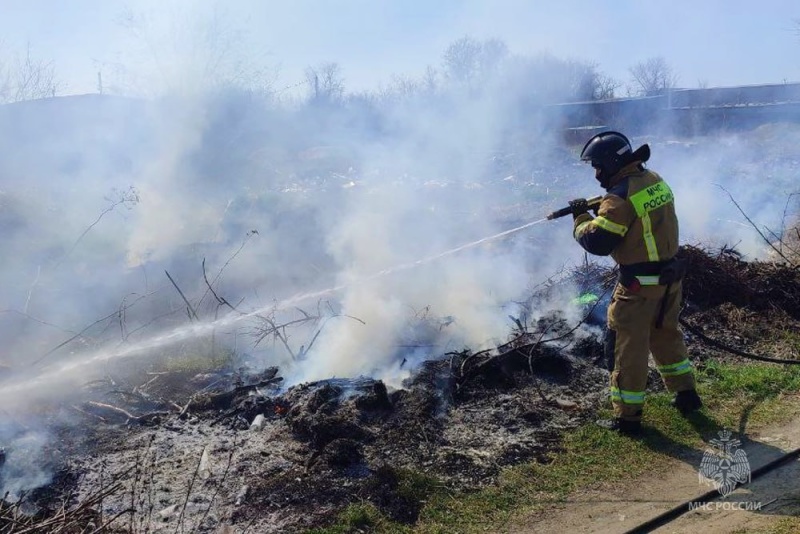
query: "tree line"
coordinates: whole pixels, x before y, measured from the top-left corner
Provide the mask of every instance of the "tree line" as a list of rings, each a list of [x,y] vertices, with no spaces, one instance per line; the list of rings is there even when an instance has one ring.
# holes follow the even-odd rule
[[[396,75],[386,84],[367,92],[348,92],[344,70],[339,62],[329,62],[307,67],[303,80],[295,85],[305,88],[303,98],[312,106],[340,104],[348,101],[395,102],[416,98],[432,98],[439,94],[456,91],[469,96],[486,94],[502,86],[516,93],[508,96],[544,103],[602,100],[625,96],[654,96],[677,86],[679,78],[670,64],[662,57],[653,57],[639,62],[629,67],[627,80],[616,79],[603,73],[598,64],[574,59],[563,59],[550,54],[527,55],[512,53],[504,42],[498,39],[481,40],[466,36],[452,42],[444,51],[437,65],[428,65],[419,76]],[[29,45],[22,54],[0,47],[0,103],[10,103],[60,95],[67,86],[59,80],[54,62],[33,56]],[[275,98],[282,92],[275,86],[277,80],[264,77],[245,79],[240,75],[233,79],[225,75],[228,65],[235,65],[240,73],[242,61],[233,48],[222,48],[212,45],[213,49],[207,50],[208,62],[214,66],[203,65],[205,81],[209,86],[245,89]],[[152,50],[153,55],[167,52]]]
[[[27,46],[24,52],[4,51],[0,42],[0,103],[10,103],[56,96],[62,88],[57,78],[55,66],[52,61],[47,61],[36,57],[32,54],[30,45]]]
[[[502,40],[495,39],[479,40],[466,36],[451,43],[445,50],[438,66],[429,65],[420,76],[395,76],[389,84],[365,95],[380,100],[395,100],[418,96],[430,96],[444,90],[460,89],[470,94],[481,93],[494,86],[523,88],[530,98],[545,103],[603,100],[624,96],[654,96],[676,87],[680,78],[664,57],[651,57],[629,67],[629,79],[624,81],[605,75],[596,63],[570,59],[564,59],[548,54],[529,56],[513,54]],[[343,70],[339,63],[329,62],[306,68],[305,77],[308,101],[312,103],[329,103],[348,98]]]

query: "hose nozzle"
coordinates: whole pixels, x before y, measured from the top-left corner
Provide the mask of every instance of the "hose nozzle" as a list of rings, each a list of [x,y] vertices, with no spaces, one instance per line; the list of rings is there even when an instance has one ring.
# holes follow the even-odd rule
[[[549,214],[546,218],[548,220],[552,220],[573,214],[573,208],[570,206],[560,209]],[[595,210],[598,208],[602,200],[603,196],[597,196],[586,199],[588,207]]]

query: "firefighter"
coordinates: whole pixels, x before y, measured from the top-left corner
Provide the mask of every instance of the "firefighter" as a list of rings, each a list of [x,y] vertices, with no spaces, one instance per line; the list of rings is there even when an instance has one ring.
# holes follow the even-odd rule
[[[601,426],[632,436],[640,432],[648,370],[648,353],[652,355],[666,388],[675,395],[672,404],[684,415],[700,409],[702,402],[695,388],[694,376],[678,321],[682,293],[681,282],[686,266],[684,261],[674,258],[680,241],[672,191],[659,175],[644,167],[651,154],[647,143],[633,152],[629,139],[619,132],[607,131],[592,137],[584,146],[580,158],[594,168],[596,178],[607,193],[592,216],[585,198],[570,202],[574,218],[574,237],[587,252],[601,256],[610,255],[619,266],[619,278],[608,309],[605,350],[608,363],[614,362],[609,385],[614,413],[613,419],[597,421]]]

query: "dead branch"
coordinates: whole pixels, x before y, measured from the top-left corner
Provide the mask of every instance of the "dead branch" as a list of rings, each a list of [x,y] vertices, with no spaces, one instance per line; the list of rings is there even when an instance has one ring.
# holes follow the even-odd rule
[[[124,486],[118,481],[84,500],[76,507],[70,510],[66,510],[66,504],[56,513],[45,519],[14,514],[17,517],[9,517],[6,513],[10,509],[0,509],[0,520],[11,522],[18,527],[13,530],[18,534],[31,534],[39,532],[63,532],[67,526],[74,524],[86,524],[97,515],[93,508],[105,498],[121,490]],[[113,518],[106,526],[125,513],[129,513],[129,510],[125,510]],[[22,499],[12,508],[17,509]],[[103,530],[97,529],[93,532],[99,532]]]
[[[157,405],[158,407],[166,409],[173,408],[181,409],[181,407],[170,401],[166,401],[163,399],[158,397],[154,397],[141,391],[136,391],[135,389],[131,391],[119,390],[111,391],[108,393],[114,393],[124,398],[135,400],[150,406]]]
[[[178,415],[179,420],[180,419],[184,419],[189,409],[197,398],[197,396],[193,394],[190,398],[180,411]]]
[[[42,325],[51,327],[62,331],[66,333],[74,333],[74,331],[65,328],[48,322],[31,315],[24,311],[20,311],[15,309],[5,309],[0,311],[0,313],[11,313],[19,315],[25,318],[38,323]]]
[[[541,400],[546,404],[552,403],[552,399],[548,399],[542,390],[533,369],[533,356],[535,351],[542,342],[543,339],[554,323],[550,323],[542,332],[538,339],[528,350],[527,359],[529,372],[535,389]],[[578,328],[591,313],[591,311],[570,331],[571,332]]]
[[[127,419],[134,419],[136,416],[121,408],[108,404],[95,401],[86,401],[85,406],[92,408],[106,415],[117,416],[117,417],[121,416]]]
[[[734,205],[761,237],[774,251],[790,265],[795,263],[785,256],[781,249],[777,248],[764,234],[746,213],[736,201],[730,192],[722,186],[718,184],[715,184],[727,194]]]
[[[225,299],[221,297],[217,294],[213,288],[212,283],[208,279],[206,269],[206,259],[203,257],[202,264],[203,277],[207,288],[207,290],[203,297],[203,298],[210,292],[219,305],[217,306],[225,305],[229,307],[234,311],[243,315],[245,315],[233,306]],[[201,302],[203,300],[201,297]]]
[[[139,295],[136,293],[131,293],[126,295],[125,295],[121,301],[120,306],[118,312],[118,320],[120,329],[120,333],[122,341],[125,342],[127,341],[129,334],[127,330],[126,315],[127,309],[128,309],[125,305],[126,300],[133,295]]]
[[[298,352],[298,359],[304,359],[306,355],[313,345],[316,340],[320,334],[322,330],[320,328],[314,335],[310,341],[307,347],[302,344]]]
[[[102,524],[89,534],[94,534],[104,532],[106,532],[108,527],[114,522],[125,514],[132,513],[133,511],[129,509],[126,509],[121,511],[116,514],[110,519]]]
[[[137,332],[146,328],[157,321],[163,318],[173,314],[181,310],[180,308],[175,308],[163,313],[157,315],[145,323],[132,330],[128,331],[127,335],[129,337]]]
[[[301,346],[298,355],[298,359],[303,359],[310,350],[329,320],[338,317],[345,317],[359,322],[363,325],[367,325],[364,321],[356,317],[345,314],[339,314],[327,317],[310,341],[307,346]],[[301,310],[305,315],[308,320],[317,320],[318,318],[313,317]]]
[[[166,275],[186,304],[188,309],[190,313],[190,321],[192,316],[199,321],[199,317],[193,307],[184,294],[180,288],[168,272],[165,270]]]
[[[131,186],[128,190],[120,194],[119,199],[115,200],[109,207],[102,211],[95,221],[90,224],[80,235],[72,245],[57,261],[53,268],[57,268],[74,250],[82,240],[101,220],[104,216],[112,211],[119,206],[128,204],[130,207],[138,203],[140,199],[137,190]]]
[[[153,377],[143,384],[140,385],[133,388],[133,393],[138,393],[142,391],[157,380],[168,373],[166,372],[159,372],[155,373],[148,373],[154,375]]]
[[[536,347],[531,347],[531,348],[527,356],[530,374],[533,386],[543,403],[548,404],[552,403],[552,399],[546,396],[541,388],[540,384],[535,375],[533,371],[532,358],[534,351]]]
[[[775,232],[769,228],[765,227],[766,230],[777,242],[782,251],[785,247],[791,253],[797,254],[799,251],[785,242],[784,237],[784,233],[782,230],[780,235]]]
[[[95,413],[75,407],[74,408],[82,413],[96,417],[104,422],[114,419],[118,420],[124,419],[125,424],[130,424],[147,425],[159,418],[169,416],[171,412],[161,411],[156,411],[137,416],[132,414],[126,410],[112,405],[95,401],[87,401],[84,405],[99,413]]]
[[[135,388],[130,391],[118,389],[109,391],[109,393],[118,395],[121,397],[147,403],[153,403],[154,401],[146,394],[138,391],[137,392]]]
[[[264,330],[264,334],[263,332],[254,344],[258,345],[266,336],[271,335],[276,339],[280,340],[283,345],[292,358],[292,359],[296,361],[297,357],[288,342],[288,337],[286,333],[286,327],[293,323],[307,322],[309,320],[304,318],[302,320],[294,321],[281,325],[277,325],[273,320],[265,316],[259,316],[262,320],[268,324],[269,328]]]
[[[213,288],[212,283],[208,280],[205,263],[207,261],[203,257],[202,264],[203,278],[208,289],[201,299],[201,302],[210,291],[217,303],[217,306],[214,313],[214,321],[216,321],[218,317],[219,309],[222,306],[228,306],[233,311],[241,315],[247,315],[239,310],[238,310],[236,306],[231,305],[225,298],[219,296]],[[211,344],[212,348],[215,347],[216,328],[212,332]],[[229,263],[227,261],[215,278],[215,280],[219,278],[225,266]],[[239,251],[228,260],[232,260]],[[243,243],[239,250],[245,245]]]
[[[783,236],[785,236],[786,226],[786,222],[787,220],[789,207],[791,203],[792,198],[796,196],[800,195],[800,192],[795,192],[789,194],[786,201],[783,212],[781,222],[781,243],[785,245],[783,241]]]
[[[301,308],[296,306],[294,308],[305,316],[305,318],[310,319],[312,319],[312,317],[305,311]],[[319,305],[318,308],[319,310]]]
[[[93,322],[68,339],[62,342],[37,359],[32,362],[31,365],[36,365],[61,348],[75,340],[80,338],[84,338],[83,334],[93,327],[102,322],[110,319],[114,317],[119,313],[119,308],[113,312]],[[127,309],[133,306],[139,301],[149,296],[153,295],[155,291],[148,293],[140,296],[132,302],[124,307]]]
[[[480,356],[489,356],[490,360],[493,356],[489,355],[494,349],[486,349],[473,354],[467,354],[463,360],[460,366],[460,375],[462,378],[465,374],[465,369],[467,362],[471,359],[476,358]],[[452,354],[451,352],[447,354]]]
[[[129,529],[132,533],[135,516],[135,496],[137,483],[141,472],[140,467],[141,451],[137,451],[133,468],[132,482],[130,488],[130,506],[129,508],[130,512]],[[154,437],[155,436],[150,435],[150,442],[148,445],[148,449]]]
[[[199,301],[198,305],[202,303],[210,291],[219,302],[219,299],[212,289],[212,285],[217,282],[225,268],[230,264],[233,259],[235,259],[253,235],[259,235],[257,230],[250,230],[246,235],[242,243],[235,253],[226,261],[217,273],[210,284],[207,278],[205,271],[205,257],[203,260],[203,267],[204,277],[208,288]]]

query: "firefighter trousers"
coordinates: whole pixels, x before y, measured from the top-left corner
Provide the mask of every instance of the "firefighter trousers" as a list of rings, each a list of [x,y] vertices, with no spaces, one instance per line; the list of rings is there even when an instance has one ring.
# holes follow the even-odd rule
[[[656,324],[667,286],[644,286],[635,292],[617,283],[608,312],[608,328],[605,341],[606,356],[609,362],[614,361],[610,380],[611,398],[615,417],[632,421],[640,421],[644,403],[648,372],[648,354],[652,354],[657,368],[668,391],[677,392],[695,388],[695,380],[688,354],[678,322],[682,295],[681,283],[671,285],[666,296],[665,311],[661,327],[657,329]]]

